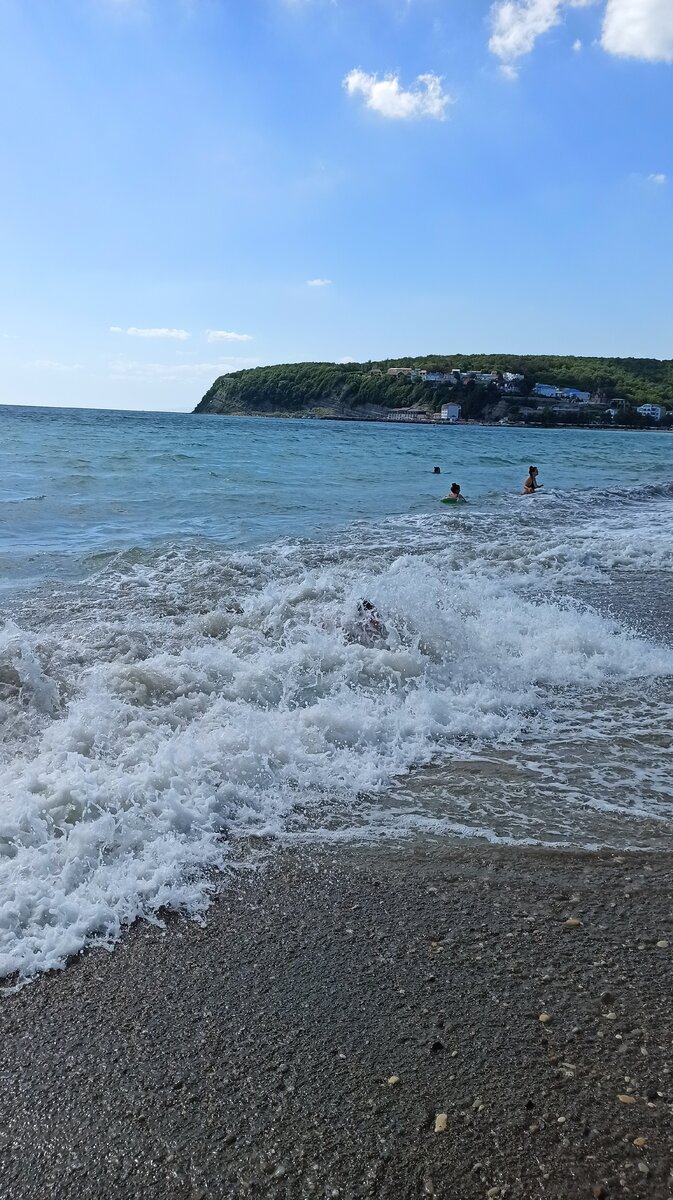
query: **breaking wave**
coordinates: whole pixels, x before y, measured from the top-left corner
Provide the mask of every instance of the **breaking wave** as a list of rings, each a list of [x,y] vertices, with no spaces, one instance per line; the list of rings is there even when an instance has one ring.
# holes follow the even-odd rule
[[[584,806],[605,807],[595,773],[617,740],[638,738],[648,720],[641,697],[659,687],[658,716],[669,712],[673,650],[606,609],[577,598],[592,580],[609,584],[634,572],[672,570],[670,537],[645,496],[629,496],[618,513],[606,504],[589,519],[549,496],[538,509],[475,515],[470,522],[408,517],[353,525],[328,543],[288,541],[237,554],[198,544],[104,556],[80,586],[33,597],[0,632],[0,974],[19,984],[42,970],[58,967],[89,942],[110,947],[135,918],[159,919],[165,908],[200,916],[209,903],[218,873],[237,862],[251,839],[370,835],[430,826],[469,836],[544,844],[548,837],[527,788],[506,783],[506,763],[522,765],[543,783],[546,769],[561,842],[594,844],[579,820]],[[498,824],[465,779],[453,798],[447,785],[456,763],[478,759],[499,763],[489,797],[507,795],[509,824]],[[657,749],[654,723],[648,780],[640,778],[637,816],[670,824],[673,808]],[[618,809],[628,812],[634,775],[623,786],[612,779]],[[591,732],[584,771],[575,778],[570,765]],[[670,507],[670,490],[653,499]]]

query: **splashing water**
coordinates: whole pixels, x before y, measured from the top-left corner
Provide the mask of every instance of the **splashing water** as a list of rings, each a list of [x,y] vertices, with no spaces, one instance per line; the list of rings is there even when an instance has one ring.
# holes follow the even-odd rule
[[[110,947],[137,915],[156,920],[165,908],[203,914],[220,872],[256,840],[399,837],[418,831],[548,845],[670,845],[673,793],[669,778],[673,659],[666,619],[673,555],[666,531],[673,507],[669,489],[638,486],[618,495],[586,492],[471,507],[468,517],[410,513],[348,523],[330,535],[229,549],[210,540],[149,538],[130,549],[91,547],[88,530],[75,558],[80,581],[69,582],[73,562],[32,593],[12,591],[0,637],[0,974],[21,980],[63,962],[92,940]],[[370,601],[377,621],[363,619],[362,599]],[[645,614],[632,602],[647,591]]]

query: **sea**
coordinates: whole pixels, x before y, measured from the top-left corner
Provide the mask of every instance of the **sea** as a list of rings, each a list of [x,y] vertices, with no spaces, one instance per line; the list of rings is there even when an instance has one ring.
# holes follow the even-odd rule
[[[467,426],[433,426],[4,407],[0,409],[0,977],[12,989],[95,943],[111,948],[136,917],[156,921],[171,910],[202,918],[216,890],[279,846],[430,838],[482,844],[623,851],[673,847],[673,438],[669,433]],[[546,487],[532,498],[520,494],[530,463]],[[456,509],[439,503],[455,480],[470,503]]]

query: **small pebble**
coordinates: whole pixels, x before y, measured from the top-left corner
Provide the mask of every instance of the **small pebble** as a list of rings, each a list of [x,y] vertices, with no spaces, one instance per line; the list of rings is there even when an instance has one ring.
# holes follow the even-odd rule
[[[620,1094],[616,1097],[620,1102],[624,1104],[631,1105],[636,1103],[636,1099],[632,1095],[626,1094]]]
[[[394,1087],[400,1084],[400,1077],[397,1075],[393,1075],[388,1078],[387,1082],[390,1087]]]
[[[448,1113],[436,1113],[434,1128],[435,1133],[441,1133],[446,1132],[448,1123]]]
[[[664,939],[660,939],[656,944],[656,948],[662,949],[667,948],[669,944],[668,940]]]
[[[544,1012],[539,1015],[538,1019],[541,1024],[547,1024],[551,1022],[552,1018],[550,1014]]]
[[[565,926],[569,928],[577,928],[581,927],[583,923],[580,919],[576,918],[570,918],[565,921]]]
[[[647,1138],[643,1136],[638,1136],[633,1141],[633,1145],[639,1149],[643,1149],[647,1146],[648,1142]]]

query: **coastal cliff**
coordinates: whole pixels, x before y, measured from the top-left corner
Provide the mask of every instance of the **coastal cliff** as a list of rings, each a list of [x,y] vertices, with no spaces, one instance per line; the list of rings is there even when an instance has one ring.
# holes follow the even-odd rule
[[[218,377],[194,411],[230,415],[305,416],[314,417],[383,416],[393,404],[395,396],[387,397],[388,390],[400,394],[400,388],[388,389],[381,386],[382,380],[364,375],[360,364],[303,363],[280,366],[262,367],[236,372]]]
[[[590,394],[595,411],[617,405],[630,423],[639,424],[636,407],[645,403],[673,407],[673,360],[497,355],[457,355],[408,358],[361,363],[310,362],[257,367],[225,374],[216,379],[193,412],[200,414],[351,418],[384,417],[391,409],[414,408],[435,413],[449,400],[461,404],[463,418],[496,420],[545,407],[533,394],[536,384],[578,389]]]

